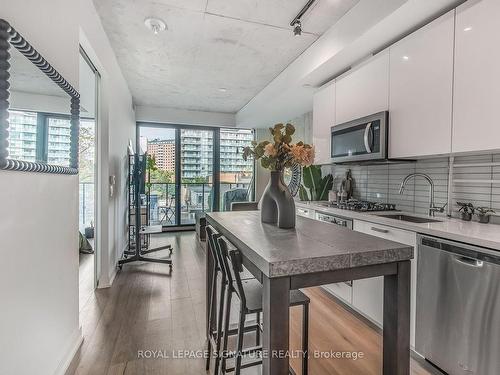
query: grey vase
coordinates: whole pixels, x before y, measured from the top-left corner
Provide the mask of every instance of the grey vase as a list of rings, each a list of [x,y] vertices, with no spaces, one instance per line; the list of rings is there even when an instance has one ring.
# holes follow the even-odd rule
[[[279,228],[288,229],[295,228],[296,216],[294,200],[287,186],[284,184],[281,171],[271,171],[270,180],[265,190],[261,199],[261,221],[265,223],[276,224]]]

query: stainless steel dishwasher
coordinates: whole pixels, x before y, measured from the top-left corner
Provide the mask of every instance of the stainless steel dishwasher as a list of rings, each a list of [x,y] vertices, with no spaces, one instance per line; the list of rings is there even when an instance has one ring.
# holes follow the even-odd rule
[[[429,361],[451,375],[496,375],[500,374],[500,252],[433,237],[418,235],[418,244],[416,335],[416,350]]]

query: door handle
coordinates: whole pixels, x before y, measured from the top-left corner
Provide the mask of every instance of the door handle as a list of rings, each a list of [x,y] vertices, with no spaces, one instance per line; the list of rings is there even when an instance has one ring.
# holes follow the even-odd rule
[[[470,258],[463,256],[455,256],[455,260],[460,263],[471,267],[475,267],[479,268],[483,267],[483,261],[478,260],[471,258]]]
[[[372,124],[371,122],[367,124],[367,125],[364,132],[364,143],[366,150],[368,153],[372,153],[372,152],[369,140],[369,135],[371,130]]]
[[[375,227],[371,227],[371,230],[376,232],[385,233],[389,233],[389,230],[385,229],[383,229]]]

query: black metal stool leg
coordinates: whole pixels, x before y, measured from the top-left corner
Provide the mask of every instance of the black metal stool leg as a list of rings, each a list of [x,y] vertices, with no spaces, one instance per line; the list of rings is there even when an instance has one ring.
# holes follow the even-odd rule
[[[309,342],[308,334],[309,328],[309,304],[307,303],[303,305],[303,310],[302,333],[302,350],[303,354],[302,365],[302,375],[308,375],[308,358],[309,354],[308,350]]]
[[[217,327],[216,342],[216,346],[215,350],[217,354],[215,361],[214,374],[218,374],[221,359],[220,356],[221,343],[223,331],[223,326],[224,304],[226,288],[226,285],[221,285],[220,299],[219,303],[218,316]]]
[[[241,302],[240,307],[238,329],[238,333],[236,353],[235,360],[235,370],[234,375],[240,375],[241,373],[242,354],[243,348],[243,344],[245,324],[245,316],[246,318],[245,310],[245,306]]]
[[[256,331],[256,346],[259,346],[260,344],[260,335],[261,331],[260,320],[260,312],[257,312],[256,315],[256,320],[258,327],[258,329]]]
[[[222,353],[221,366],[222,374],[226,374],[226,364],[228,345],[229,328],[230,318],[231,305],[232,293],[230,290],[227,290],[224,312],[224,320],[223,333],[222,342],[223,340],[222,349]],[[215,375],[219,375],[216,372]]]
[[[217,272],[215,266],[212,273],[212,284],[210,288],[209,315],[207,330],[208,344],[208,354],[206,360],[206,370],[209,370],[210,366],[211,355],[212,349],[211,336],[212,338],[212,330],[211,328],[213,319],[212,314],[213,308],[215,287],[217,278]]]

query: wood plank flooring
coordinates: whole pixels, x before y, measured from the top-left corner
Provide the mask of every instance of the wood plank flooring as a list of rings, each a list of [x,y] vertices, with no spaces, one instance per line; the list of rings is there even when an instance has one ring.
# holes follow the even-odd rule
[[[148,263],[127,264],[118,274],[112,287],[95,291],[81,309],[81,321],[84,337],[84,341],[66,374],[115,375],[147,375],[151,374],[188,375],[205,374],[205,360],[201,358],[163,358],[180,350],[195,351],[205,349],[205,253],[192,232],[160,235],[154,241],[154,245],[169,243],[173,245],[174,270],[170,276],[167,265]],[[381,335],[351,314],[319,288],[311,288],[304,291],[311,297],[310,324],[310,351],[355,351],[364,353],[364,358],[355,360],[350,359],[310,359],[310,374],[316,375],[355,374],[381,374]],[[299,349],[300,339],[301,308],[293,308],[291,314],[291,349]],[[423,367],[412,358],[411,367],[412,375],[435,374],[427,366]],[[246,369],[244,375],[260,374],[260,368]],[[300,360],[291,360],[293,366],[300,375]],[[143,358],[155,351],[157,358]],[[166,252],[153,255],[157,257],[166,256]]]
[[[94,291],[94,254],[84,254],[80,253],[79,256],[79,309],[81,310],[86,305],[88,301],[91,297]]]

